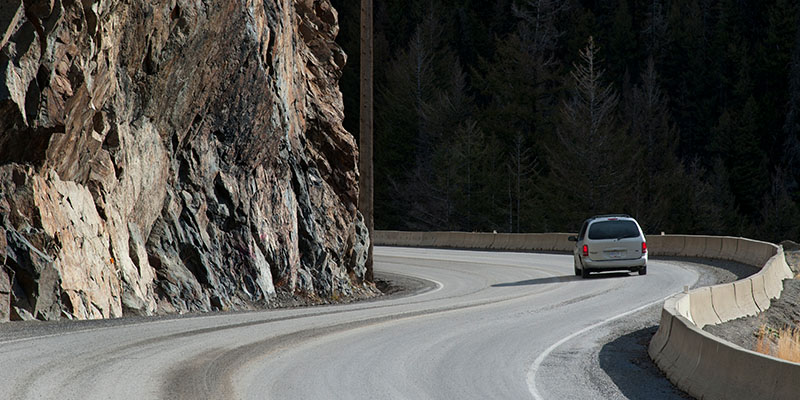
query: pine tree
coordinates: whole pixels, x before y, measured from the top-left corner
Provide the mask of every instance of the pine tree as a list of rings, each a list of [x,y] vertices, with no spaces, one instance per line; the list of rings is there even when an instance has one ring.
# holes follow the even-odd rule
[[[437,165],[439,186],[446,187],[453,212],[450,219],[450,229],[469,231],[497,229],[502,223],[494,197],[499,189],[498,182],[502,181],[502,171],[498,162],[502,157],[499,151],[500,148],[493,137],[485,134],[474,120],[468,119],[453,129],[437,158]]]
[[[768,129],[774,132],[779,132],[783,124],[787,108],[792,106],[789,97],[791,90],[787,90],[787,77],[790,76],[794,48],[800,20],[800,7],[795,0],[777,0],[767,8],[767,18],[764,37],[757,45],[755,51],[758,56],[757,60],[754,64],[754,76],[759,83],[755,88],[756,97],[762,110],[766,114],[763,122],[769,124]],[[782,135],[777,135],[776,146],[770,150],[779,151],[785,139]]]
[[[782,171],[778,171],[775,176],[769,192],[764,197],[763,203],[760,213],[760,219],[761,223],[755,233],[760,238],[776,243],[786,239],[797,241],[800,233],[800,211],[796,203],[792,200],[787,191],[783,173]]]
[[[376,212],[396,224],[422,224],[412,226],[423,230],[435,226],[437,220],[419,216],[416,223],[409,215],[409,210],[416,210],[419,214],[448,215],[442,209],[447,201],[436,189],[433,159],[442,133],[430,125],[436,123],[432,117],[441,118],[448,110],[437,110],[432,106],[437,103],[444,93],[451,93],[454,85],[462,85],[456,90],[464,92],[463,83],[454,78],[454,66],[458,66],[457,58],[443,41],[445,23],[433,12],[429,12],[417,27],[406,48],[400,51],[378,87],[376,99],[375,133],[376,139],[376,177],[376,197],[385,201]],[[458,76],[463,79],[463,72]]]
[[[484,97],[489,100],[482,117],[485,126],[501,138],[511,147],[514,138],[520,132],[528,139],[535,138],[537,129],[545,131],[553,124],[549,117],[552,111],[558,89],[557,69],[558,65],[555,55],[556,46],[561,33],[556,26],[557,18],[566,11],[567,2],[563,0],[538,0],[525,2],[523,6],[512,8],[518,21],[516,30],[506,37],[496,40],[496,56],[491,60],[482,58],[478,72],[473,73],[475,85]]]
[[[427,190],[437,194],[438,198],[422,203],[418,198],[410,201],[426,208],[434,207],[443,219],[441,228],[460,230],[469,224],[469,212],[470,202],[462,199],[465,190],[467,198],[471,196],[471,176],[472,146],[478,133],[473,130],[473,122],[467,122],[473,110],[473,99],[467,94],[466,77],[458,61],[454,59],[446,91],[439,91],[434,98],[423,105],[421,113],[426,129],[433,140],[430,144],[430,164],[418,164],[417,168],[425,167],[430,174],[430,178],[424,182],[420,180],[412,180],[409,184],[415,186],[422,184],[429,185]],[[463,136],[466,143],[464,151],[453,145]],[[431,216],[416,212],[420,221],[430,220]],[[416,194],[416,190],[409,188],[407,192]],[[439,206],[434,205],[438,200]]]
[[[728,172],[731,191],[735,197],[737,206],[741,212],[750,217],[755,217],[760,209],[760,203],[769,186],[769,179],[766,156],[759,146],[760,136],[759,127],[757,121],[758,109],[754,98],[750,97],[740,112],[732,113],[726,110],[720,118],[718,126],[715,130],[714,147],[722,160]]]
[[[482,59],[480,70],[474,72],[474,81],[488,102],[481,112],[481,126],[502,143],[508,164],[505,171],[508,177],[506,216],[510,222],[504,225],[504,230],[513,231],[534,226],[539,219],[534,206],[533,185],[538,175],[534,167],[545,143],[553,140],[553,135],[558,95],[562,86],[557,75],[560,65],[556,57],[556,51],[562,32],[557,26],[558,19],[568,10],[569,2],[562,0],[529,0],[511,8],[518,21],[515,31],[506,37],[496,41],[497,45],[496,57],[492,60]]]
[[[663,76],[668,77],[662,84],[670,101],[671,113],[677,123],[680,134],[679,151],[683,160],[692,162],[695,158],[708,159],[706,146],[709,141],[707,134],[715,124],[716,120],[709,122],[709,117],[714,120],[718,115],[715,104],[718,91],[716,85],[720,72],[714,58],[710,57],[710,28],[706,21],[714,21],[710,17],[708,8],[703,8],[699,0],[677,0],[669,3],[667,18],[669,28],[665,50],[666,55],[658,66]]]
[[[788,192],[796,197],[800,188],[800,29],[796,29],[795,40],[789,72],[788,87],[788,104],[785,119],[782,128],[786,138],[784,144],[784,156],[782,162],[786,172],[785,180]]]
[[[511,232],[523,232],[523,225],[527,227],[530,223],[530,220],[535,219],[536,215],[529,215],[537,196],[534,186],[539,175],[538,165],[539,163],[530,146],[527,144],[523,135],[518,133],[514,139],[513,146],[507,156],[507,170],[511,177],[512,186],[512,206],[509,211],[512,224]]]
[[[690,234],[737,235],[742,235],[742,228],[743,224],[730,189],[727,169],[721,159],[715,162],[711,172],[707,172],[698,160],[694,160],[689,165],[686,171],[681,171],[679,180],[671,182],[672,190],[675,195],[670,217],[659,231]]]
[[[662,0],[649,0],[646,5],[646,19],[642,29],[643,40],[648,56],[656,60],[661,60],[664,55],[669,28],[666,14],[666,10]]]
[[[568,223],[575,227],[586,214],[626,211],[625,190],[630,185],[632,156],[635,152],[626,139],[624,131],[617,118],[618,97],[611,84],[603,84],[603,70],[600,66],[593,38],[589,37],[587,47],[580,52],[581,64],[575,64],[571,75],[572,97],[563,103],[557,132],[558,142],[549,149],[550,184],[555,197],[549,203],[565,216]]]
[[[628,4],[628,0],[618,0],[609,33],[608,56],[608,68],[610,76],[618,82],[622,82],[623,77],[627,72],[631,72],[631,68],[635,66],[637,55],[637,37],[633,28],[633,23]]]
[[[635,160],[637,176],[633,191],[634,199],[631,206],[635,216],[646,231],[660,231],[670,218],[672,206],[676,202],[674,187],[674,182],[681,179],[680,172],[682,166],[676,154],[678,134],[669,114],[668,103],[659,86],[653,58],[649,58],[644,72],[641,77],[641,86],[634,87],[625,99],[626,117],[630,124],[631,137],[636,138],[642,157]]]

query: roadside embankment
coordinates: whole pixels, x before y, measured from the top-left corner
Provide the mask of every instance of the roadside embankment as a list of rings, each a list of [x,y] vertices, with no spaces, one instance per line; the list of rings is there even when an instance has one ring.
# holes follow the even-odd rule
[[[781,328],[797,326],[800,321],[800,280],[795,279],[784,281],[784,289],[780,298],[771,300],[771,306],[763,312],[756,315],[747,316],[728,321],[722,324],[705,326],[703,330],[723,339],[736,344],[746,349],[756,349],[759,330],[763,325],[768,332],[776,332]]]
[[[769,339],[777,339],[776,335],[781,330],[787,328],[791,329],[800,325],[800,279],[795,278],[783,281],[784,287],[780,297],[771,300],[769,309],[756,315],[751,315],[734,319],[718,325],[710,325],[703,328],[707,332],[734,343],[747,349],[756,349],[760,329],[766,331]],[[790,250],[797,246],[790,243],[784,246],[784,253],[787,263],[794,273],[800,268],[800,250]]]

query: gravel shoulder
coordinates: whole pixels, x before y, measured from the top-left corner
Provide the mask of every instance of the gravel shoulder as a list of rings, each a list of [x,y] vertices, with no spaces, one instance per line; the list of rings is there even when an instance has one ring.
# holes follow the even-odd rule
[[[611,323],[595,335],[583,338],[581,342],[573,343],[560,349],[554,356],[550,366],[558,370],[571,370],[576,376],[582,376],[581,380],[597,398],[612,399],[686,399],[691,397],[670,383],[649,357],[647,351],[651,339],[657,330],[662,304],[657,304]],[[695,270],[699,273],[699,278],[692,288],[730,282],[744,278],[758,271],[754,268],[743,264],[724,261],[678,258],[659,258],[660,261]]]

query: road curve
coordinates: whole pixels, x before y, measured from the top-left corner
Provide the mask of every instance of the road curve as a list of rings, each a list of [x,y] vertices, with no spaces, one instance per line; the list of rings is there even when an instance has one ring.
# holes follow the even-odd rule
[[[647,275],[607,274],[587,281],[573,276],[571,255],[511,253],[377,247],[376,252],[376,273],[406,275],[432,282],[428,290],[409,296],[345,305],[204,316],[150,321],[103,321],[70,325],[65,329],[44,325],[21,332],[10,324],[0,326],[0,399],[138,399],[149,398],[188,399],[211,398],[282,399],[488,399],[550,398],[547,374],[539,371],[559,346],[579,340],[587,332],[597,333],[609,321],[658,301],[697,281],[697,271],[672,263],[651,261]]]

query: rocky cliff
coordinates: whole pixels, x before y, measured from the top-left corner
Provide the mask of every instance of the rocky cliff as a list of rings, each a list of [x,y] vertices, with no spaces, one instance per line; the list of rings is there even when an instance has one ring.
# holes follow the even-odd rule
[[[5,0],[0,5],[0,270],[0,319],[108,318],[124,315],[248,308],[269,303],[278,289],[306,297],[334,298],[370,289],[363,281],[368,236],[357,209],[357,150],[353,137],[342,128],[343,108],[337,84],[346,56],[334,42],[338,16],[326,0]]]

